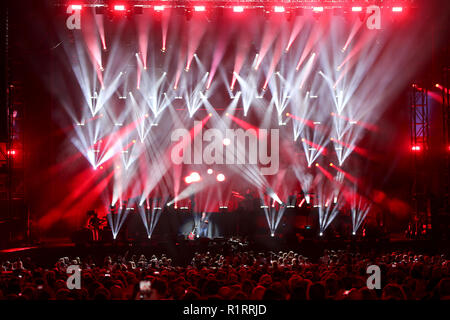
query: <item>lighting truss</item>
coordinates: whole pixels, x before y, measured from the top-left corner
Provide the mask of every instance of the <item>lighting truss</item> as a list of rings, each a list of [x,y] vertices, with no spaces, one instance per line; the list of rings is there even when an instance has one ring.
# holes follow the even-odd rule
[[[356,4],[363,9],[368,6],[376,5],[382,8],[390,9],[395,8],[416,7],[418,0],[370,0],[363,2],[364,6],[359,2],[351,0],[330,0],[325,2],[321,0],[288,0],[268,1],[262,0],[258,1],[252,0],[226,1],[208,0],[196,1],[180,0],[176,1],[170,0],[152,0],[144,1],[140,0],[132,1],[127,1],[128,11],[134,7],[155,9],[157,7],[159,12],[161,8],[168,9],[174,9],[178,8],[185,9],[191,9],[196,6],[204,6],[206,10],[218,8],[230,9],[232,11],[235,6],[242,6],[245,10],[252,9],[263,9],[272,11],[275,7],[279,8],[283,7],[283,12],[288,13],[297,9],[306,9],[313,10],[319,7],[324,9],[319,12],[321,13],[326,10],[341,9],[347,9],[350,13]],[[112,7],[107,1],[98,1],[93,0],[89,1],[80,1],[75,4],[84,7]],[[55,5],[60,6],[67,6],[67,2],[55,1]]]
[[[427,199],[429,188],[429,152],[429,126],[430,128],[429,116],[428,89],[415,84],[413,83],[411,93],[410,113],[411,117],[411,146],[420,146],[420,148],[416,150],[412,149],[413,163],[413,174],[412,197],[414,210],[414,214],[417,215],[421,212],[427,212],[426,208],[427,204]]]
[[[445,196],[444,205],[446,212],[450,212],[450,181],[449,183],[450,175],[450,88],[450,69],[449,64],[443,68],[442,81],[442,100],[443,128],[443,140],[445,152],[445,161],[443,171],[443,180],[444,184],[443,188]],[[450,46],[446,51],[447,57],[450,57]]]

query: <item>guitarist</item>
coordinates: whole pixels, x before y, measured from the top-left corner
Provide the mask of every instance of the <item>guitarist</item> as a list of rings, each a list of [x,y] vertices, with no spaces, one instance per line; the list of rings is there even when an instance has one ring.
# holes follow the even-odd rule
[[[94,241],[98,241],[99,239],[99,235],[100,227],[107,221],[104,219],[99,218],[97,213],[93,210],[91,210],[87,212],[88,218],[88,227],[92,232]]]

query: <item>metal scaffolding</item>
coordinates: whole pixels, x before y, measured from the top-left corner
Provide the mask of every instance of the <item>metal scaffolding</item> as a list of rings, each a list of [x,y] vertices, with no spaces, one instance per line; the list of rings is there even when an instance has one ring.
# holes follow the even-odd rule
[[[5,96],[4,103],[6,106],[5,119],[6,117],[6,137],[0,144],[0,206],[1,210],[0,215],[0,242],[5,241],[25,240],[29,236],[28,227],[29,222],[28,213],[25,206],[24,179],[24,149],[23,124],[24,118],[23,97],[22,88],[13,84],[19,84],[21,81],[14,81],[11,70],[13,63],[16,59],[14,54],[10,54],[11,44],[8,40],[11,25],[6,12],[1,18],[1,37],[4,42],[2,46],[1,59],[4,66],[2,77],[4,77],[4,84],[0,90],[4,90]]]
[[[450,68],[447,66],[443,68],[442,83],[442,103],[443,125],[444,168],[443,177],[443,197],[444,195],[443,204],[443,209],[446,214],[450,214],[450,148],[450,85]]]
[[[414,237],[428,237],[428,231],[431,226],[430,195],[430,190],[429,167],[428,168],[430,146],[429,141],[429,131],[430,127],[428,95],[428,89],[419,87],[417,84],[413,84],[410,97],[411,135],[411,149],[413,165],[412,203],[413,209],[413,217],[415,233]]]

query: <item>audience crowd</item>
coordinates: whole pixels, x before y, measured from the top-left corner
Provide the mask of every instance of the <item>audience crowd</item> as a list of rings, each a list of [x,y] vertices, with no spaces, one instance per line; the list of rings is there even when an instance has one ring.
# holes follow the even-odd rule
[[[1,262],[0,289],[0,300],[134,300],[138,299],[159,300],[212,300],[216,299],[229,300],[436,300],[450,299],[450,269],[449,260],[443,255],[419,255],[412,252],[394,252],[382,254],[362,254],[345,251],[325,251],[318,261],[313,261],[295,252],[267,252],[259,253],[251,251],[234,252],[231,254],[195,253],[190,263],[183,266],[175,265],[170,258],[164,255],[147,258],[143,255],[137,255],[127,258],[117,255],[106,256],[102,263],[97,264],[92,256],[82,259],[78,257],[71,259],[67,257],[60,258],[51,268],[44,268],[34,264],[31,258],[19,259]],[[381,290],[369,290],[365,284],[369,275],[366,268],[371,265],[378,265],[381,270]],[[81,288],[69,290],[66,281],[68,277],[67,268],[71,265],[78,265],[81,270]]]

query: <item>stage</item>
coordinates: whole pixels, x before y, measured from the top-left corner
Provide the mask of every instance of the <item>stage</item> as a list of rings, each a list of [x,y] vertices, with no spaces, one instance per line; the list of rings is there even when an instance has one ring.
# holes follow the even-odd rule
[[[449,223],[448,109],[449,105],[447,18],[438,5],[404,2],[398,4],[370,1],[361,6],[348,2],[298,1],[280,3],[221,3],[125,2],[121,4],[84,2],[68,3],[45,1],[31,11],[16,3],[8,3],[11,27],[1,30],[2,39],[13,39],[8,45],[8,82],[4,87],[6,130],[1,144],[0,248],[17,243],[38,243],[44,239],[66,239],[82,245],[98,240],[102,244],[188,241],[236,237],[297,244],[306,241],[373,241],[368,239],[448,239]],[[34,21],[33,29],[21,21]]]

